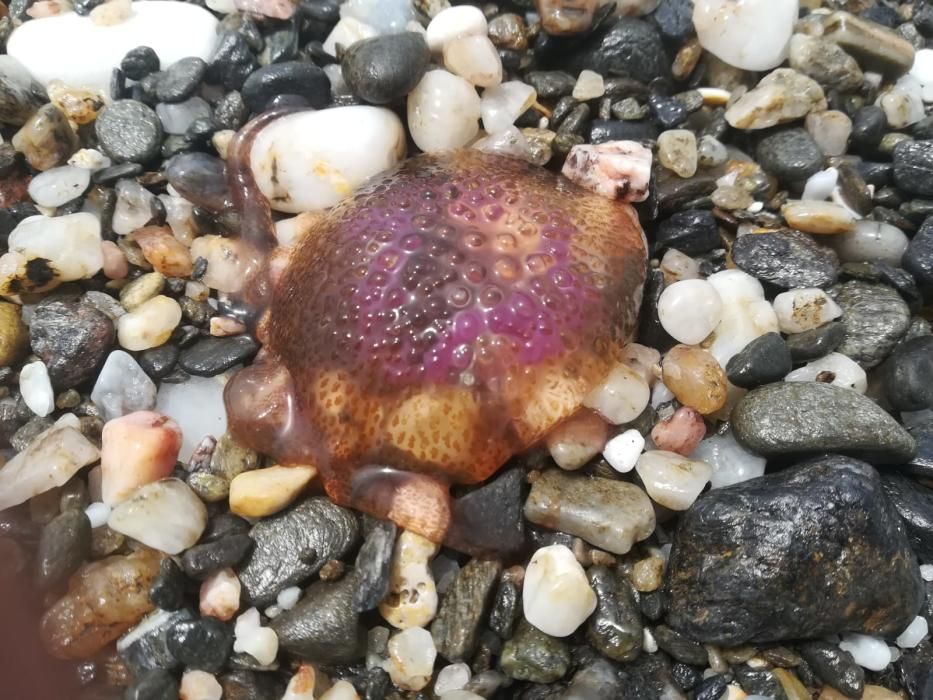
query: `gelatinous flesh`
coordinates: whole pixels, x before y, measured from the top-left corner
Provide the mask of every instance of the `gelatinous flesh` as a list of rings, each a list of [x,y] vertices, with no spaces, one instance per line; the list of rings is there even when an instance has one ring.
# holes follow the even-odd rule
[[[539,441],[550,428],[576,411],[587,393],[609,372],[634,327],[646,270],[646,242],[632,207],[593,194],[548,171],[514,159],[467,151],[414,157],[333,209],[296,245],[274,289],[263,329],[266,345],[262,359],[236,376],[226,390],[230,425],[240,439],[286,463],[313,461],[331,497],[439,540],[447,526],[446,483],[476,483],[489,477],[512,455]],[[241,197],[262,198],[235,161]],[[244,229],[247,236],[267,235],[259,230],[245,216]]]

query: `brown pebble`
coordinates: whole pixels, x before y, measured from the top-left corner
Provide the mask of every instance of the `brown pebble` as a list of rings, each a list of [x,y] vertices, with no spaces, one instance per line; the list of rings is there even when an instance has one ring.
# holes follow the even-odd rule
[[[598,4],[596,0],[535,0],[535,5],[541,20],[542,26],[546,32],[552,35],[562,35],[577,34],[587,31],[592,25],[595,11]]]
[[[188,248],[173,235],[170,228],[159,226],[149,226],[136,230],[131,234],[133,239],[139,246],[143,255],[153,268],[167,277],[177,277],[184,278],[191,275],[193,267],[192,261]]]
[[[338,560],[329,560],[324,564],[319,573],[319,576],[322,581],[336,581],[343,577],[345,571],[345,567],[344,563]]]
[[[664,383],[681,403],[705,415],[714,413],[725,405],[728,395],[728,385],[724,370],[708,351],[683,345],[677,345],[668,352],[662,363],[662,374]]]
[[[12,144],[19,151],[23,153],[31,166],[38,170],[42,171],[64,164],[79,146],[78,138],[64,114],[54,105],[50,103],[38,109],[12,138]]]

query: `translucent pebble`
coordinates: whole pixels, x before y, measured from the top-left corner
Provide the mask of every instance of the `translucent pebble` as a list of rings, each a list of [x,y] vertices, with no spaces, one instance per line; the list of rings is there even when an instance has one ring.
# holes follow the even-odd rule
[[[42,258],[51,262],[55,274],[53,286],[58,283],[89,278],[101,270],[103,263],[103,252],[101,246],[100,221],[90,213],[80,212],[56,217],[32,216],[22,220],[10,234],[8,240],[9,253],[0,260],[0,283],[11,283],[10,277],[18,278],[20,270],[10,269],[4,263],[15,253],[27,259]],[[30,291],[29,285],[24,283],[24,291]],[[43,285],[42,290],[50,286]]]
[[[704,419],[695,409],[685,406],[681,406],[670,417],[655,424],[650,435],[654,444],[658,449],[687,456],[695,449],[706,433],[706,427]]]
[[[156,410],[165,415],[171,416],[181,428],[183,438],[179,456],[180,461],[187,462],[194,450],[204,437],[208,435],[220,438],[226,431],[226,413],[223,401],[224,384],[217,378],[205,378],[192,376],[182,383],[161,382],[157,397]]]
[[[836,110],[827,110],[819,112],[812,112],[807,115],[805,122],[806,128],[824,155],[829,156],[837,156],[845,154],[848,144],[848,140],[852,130],[852,121],[846,113]]]
[[[156,105],[156,113],[162,123],[165,133],[178,135],[185,134],[192,122],[199,118],[210,118],[212,113],[210,106],[204,99],[198,96],[194,96],[181,102],[173,103],[160,103]]]
[[[179,692],[179,700],[221,700],[223,693],[222,687],[214,675],[201,670],[186,670],[182,676]]]
[[[816,381],[854,390],[862,395],[867,392],[867,376],[865,370],[850,358],[839,353],[834,352],[813,361],[787,374],[784,381]]]
[[[117,198],[113,216],[112,225],[113,231],[120,235],[125,235],[145,225],[152,219],[155,196],[147,190],[134,179],[125,178],[118,181],[115,187]]]
[[[668,352],[662,363],[663,381],[681,403],[695,409],[703,415],[714,413],[724,406],[727,398],[728,386],[724,371],[715,358],[707,351],[678,344]]]
[[[781,332],[789,334],[799,333],[816,328],[842,315],[842,310],[835,301],[820,288],[800,288],[778,294],[773,303],[774,310]]]
[[[210,616],[225,621],[230,621],[239,609],[242,586],[236,574],[231,567],[215,571],[202,582],[199,592],[199,611],[202,616]]]
[[[260,626],[260,620],[259,611],[255,608],[251,608],[237,618],[234,631],[235,636],[234,651],[248,653],[262,665],[267,665],[274,662],[278,652],[278,638],[276,633],[272,628]]]
[[[380,33],[373,27],[352,17],[347,16],[340,19],[323,42],[323,50],[333,56],[337,56],[337,46],[341,45],[344,49],[351,46],[358,41],[376,36]]]
[[[119,318],[117,326],[117,335],[121,346],[131,351],[141,351],[164,344],[181,321],[182,313],[178,302],[167,296],[157,295]]]
[[[904,630],[896,639],[897,646],[903,649],[911,649],[916,647],[928,636],[929,628],[927,620],[923,617],[918,615]]]
[[[566,470],[573,470],[581,468],[602,450],[606,444],[608,429],[606,422],[592,411],[580,411],[551,430],[546,439],[550,454],[559,467]]]
[[[425,37],[431,52],[441,52],[447,43],[457,38],[465,36],[486,36],[488,28],[487,21],[482,11],[477,7],[470,5],[460,5],[442,10],[428,24]]]
[[[712,468],[704,462],[687,458],[675,453],[661,450],[648,450],[640,456],[636,465],[636,471],[644,484],[646,492],[657,503],[672,510],[683,511],[691,506],[712,476]]]
[[[830,197],[838,182],[838,170],[831,167],[813,174],[807,181],[801,199],[805,201],[824,201]]]
[[[643,629],[643,639],[642,648],[645,653],[652,654],[656,653],[658,650],[657,642],[649,627],[645,626]]]
[[[712,466],[711,488],[715,489],[730,486],[763,475],[766,467],[766,459],[748,450],[736,441],[730,430],[723,435],[715,435],[702,440],[690,456]]]
[[[697,148],[699,165],[703,167],[714,167],[725,163],[728,158],[728,152],[724,144],[714,137],[710,135],[704,135],[699,139]]]
[[[888,126],[894,129],[901,129],[909,126],[923,119],[925,115],[923,100],[923,90],[919,80],[909,74],[901,77],[889,91],[881,95],[876,102],[884,111],[887,118]]]
[[[591,70],[583,70],[580,73],[572,91],[572,96],[578,101],[583,102],[602,97],[605,93],[605,87],[603,77],[598,73]]]
[[[534,155],[528,140],[518,128],[513,125],[502,131],[484,136],[473,143],[471,147],[484,152],[489,153],[520,158],[533,162]]]
[[[846,208],[831,202],[824,202],[797,200],[786,203],[782,208],[782,214],[789,225],[798,230],[814,234],[838,234],[853,230],[855,223],[855,216]]]
[[[933,564],[924,564],[919,567],[920,569],[921,576],[923,580],[928,582],[933,581]]]
[[[716,289],[705,280],[689,279],[673,283],[663,290],[658,302],[658,316],[663,329],[679,342],[691,345],[701,343],[716,327],[722,318],[722,301]]]
[[[157,390],[155,384],[133,357],[124,351],[117,350],[110,353],[99,374],[91,393],[91,399],[101,410],[101,416],[106,421],[137,411],[152,409],[155,405]]]
[[[40,172],[34,176],[28,187],[28,192],[33,201],[39,206],[50,207],[58,207],[82,195],[87,189],[90,183],[91,171],[85,168],[67,165]]]
[[[713,333],[709,351],[723,367],[730,359],[750,342],[761,335],[778,330],[778,322],[771,304],[766,300],[762,285],[757,279],[740,270],[723,270],[708,277],[707,281],[717,289],[723,302],[722,320]]]
[[[111,159],[95,149],[84,148],[77,151],[68,159],[68,165],[95,171],[108,167],[112,164]]]
[[[448,71],[465,79],[473,85],[481,87],[491,87],[501,83],[503,74],[501,60],[495,47],[488,37],[472,35],[455,39],[446,44],[443,51],[444,61],[444,66]]]
[[[451,691],[463,689],[470,680],[472,673],[470,667],[464,663],[455,663],[444,667],[438,673],[434,685],[434,693],[441,696]]]
[[[438,597],[434,579],[429,566],[430,561],[437,552],[439,546],[410,531],[403,531],[396,542],[391,567],[388,594],[379,607],[380,612],[384,619],[395,627],[401,629],[425,626],[433,619],[437,611]]]
[[[181,442],[181,434],[177,423],[170,418],[151,411],[139,411],[108,421],[102,430],[101,467],[101,500],[112,507],[129,497],[139,487],[169,476],[174,469]]]
[[[697,0],[694,5],[693,20],[701,46],[724,62],[739,69],[757,71],[767,70],[780,64],[788,55],[789,43],[798,14],[798,0],[746,0],[738,3],[731,0]]]
[[[895,266],[900,266],[903,255],[909,243],[907,236],[898,228],[886,222],[867,220],[857,221],[853,231],[832,237],[829,242],[838,254],[841,262],[880,262]]]
[[[618,425],[629,422],[638,417],[648,404],[650,393],[648,385],[638,372],[624,364],[620,364],[613,369],[603,383],[592,391],[583,401],[583,405],[595,411],[611,424]]]
[[[359,696],[356,691],[353,685],[347,681],[343,680],[339,680],[329,689],[320,696],[319,700],[359,700]],[[283,700],[289,700],[289,698],[283,698]]]
[[[573,633],[595,610],[596,598],[583,569],[571,550],[563,545],[551,545],[537,549],[526,568],[523,589],[523,612],[527,621],[546,634],[556,637],[566,637]]]
[[[284,610],[288,610],[294,607],[300,599],[302,591],[297,585],[283,589],[277,596],[276,601],[279,607]]]
[[[190,249],[192,261],[200,257],[208,261],[207,270],[200,280],[206,285],[221,292],[234,293],[239,292],[244,283],[244,267],[246,263],[241,256],[241,244],[239,240],[216,235],[207,235],[196,238],[193,242]]]
[[[182,480],[171,478],[144,485],[136,490],[132,496],[115,507],[108,518],[108,526],[115,531],[137,540],[148,547],[173,555],[179,554],[196,543],[206,527],[208,515],[205,505]]]
[[[891,661],[891,652],[885,641],[879,638],[855,633],[850,633],[842,636],[842,640],[839,644],[840,649],[849,652],[856,663],[866,669],[877,672],[885,669]]]
[[[664,275],[666,284],[671,285],[679,281],[686,280],[695,280],[700,277],[699,264],[697,261],[678,250],[672,248],[667,251],[662,258],[660,264],[660,269]]]
[[[389,658],[386,663],[386,668],[394,684],[403,689],[417,691],[423,689],[431,680],[437,652],[431,632],[419,627],[413,627],[402,631],[392,637],[388,644]]]
[[[691,131],[684,129],[664,131],[658,138],[658,158],[661,165],[677,174],[680,178],[688,178],[696,174],[698,160],[696,136]]]
[[[32,412],[39,417],[44,417],[50,414],[55,409],[54,393],[46,365],[40,360],[25,364],[19,373],[19,382],[20,390],[23,400]]]
[[[88,505],[85,511],[92,528],[97,528],[106,525],[111,509],[108,505],[102,502],[95,502]]]
[[[532,106],[536,99],[536,92],[534,88],[520,81],[509,81],[484,90],[481,103],[481,114],[484,129],[490,133],[495,133],[513,125],[517,118]]]
[[[634,469],[636,463],[645,446],[645,439],[638,430],[630,429],[608,440],[603,450],[603,456],[613,469],[621,473],[626,473]]]
[[[427,73],[407,98],[408,125],[413,139],[418,147],[425,152],[435,152],[463,147],[475,137],[479,130],[478,120],[481,112],[481,101],[474,88],[468,81],[445,70],[432,70]],[[495,128],[485,128],[490,133],[500,131],[511,125],[510,121]]]
[[[411,0],[349,0],[340,6],[341,17],[351,17],[372,27],[382,34],[398,33],[406,30],[407,25],[415,16]]]

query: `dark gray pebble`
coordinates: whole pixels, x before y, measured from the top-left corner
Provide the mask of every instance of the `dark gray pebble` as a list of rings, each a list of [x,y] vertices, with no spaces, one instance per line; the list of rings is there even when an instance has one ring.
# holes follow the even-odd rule
[[[648,104],[656,120],[663,130],[673,129],[684,123],[689,116],[689,112],[685,106],[678,100],[663,95],[653,94],[648,97]]]
[[[763,281],[784,289],[814,287],[826,287],[836,282],[839,266],[838,257],[834,251],[824,246],[819,245],[806,235],[795,231],[738,236],[732,247],[732,258],[739,268]]]
[[[680,519],[665,577],[670,606],[666,624],[698,641],[726,646],[816,637],[852,630],[878,636],[897,635],[915,617],[922,601],[923,589],[917,563],[899,516],[883,496],[881,478],[869,464],[829,454],[790,469],[703,494]],[[799,401],[794,407],[802,411],[808,404]]]
[[[656,78],[669,76],[670,66],[659,32],[653,24],[641,19],[625,17],[619,20],[606,31],[597,32],[585,41],[580,49],[570,56],[563,54],[562,58],[575,70],[590,69],[604,76],[624,75],[647,84]]]
[[[239,335],[224,337],[207,337],[182,351],[178,359],[178,364],[184,371],[196,376],[210,377],[215,376],[238,364],[247,360],[257,353],[260,347],[259,343],[250,335]]]
[[[722,247],[717,223],[713,214],[709,210],[693,209],[676,213],[660,223],[655,238],[655,247],[659,250],[673,248],[690,256],[705,253],[713,250]]]
[[[742,388],[750,388],[782,380],[792,369],[791,351],[779,333],[772,332],[761,336],[752,341],[728,361],[725,369],[729,381]]]
[[[194,620],[176,622],[167,632],[167,646],[172,655],[186,668],[201,670],[211,673],[216,673],[222,669],[231,653],[234,639],[233,628],[229,625],[211,617],[205,617]]]
[[[905,341],[897,346],[879,370],[880,383],[891,406],[897,411],[915,411],[933,408],[933,341],[933,336],[922,336]]]
[[[89,305],[73,300],[52,298],[44,300],[36,306],[30,329],[30,339],[32,350],[47,366],[53,385],[58,388],[71,388],[93,378],[105,360],[114,342],[115,332],[113,323],[108,316]]]
[[[900,516],[903,521],[915,552],[925,562],[933,561],[933,490],[913,479],[897,473],[890,472],[883,475],[883,479],[885,494]]]
[[[898,463],[911,459],[916,449],[916,442],[901,425],[870,399],[849,389],[816,382],[780,382],[753,389],[741,399],[732,413],[732,426],[736,438],[753,452],[766,456],[832,451],[842,451],[877,463]]]
[[[180,352],[178,347],[170,342],[161,346],[144,351],[137,356],[137,360],[140,365],[147,374],[154,379],[161,379],[168,375],[175,366]]]
[[[875,148],[880,142],[887,128],[887,121],[885,113],[881,107],[874,105],[869,105],[858,108],[853,116],[851,139],[854,144],[867,148]]]
[[[857,698],[862,696],[865,680],[865,674],[863,669],[855,663],[851,655],[834,644],[821,641],[811,641],[803,643],[798,647],[801,655],[821,680],[844,695]]]
[[[571,661],[570,649],[563,640],[547,635],[531,625],[523,619],[519,624],[512,638],[503,645],[500,661],[502,671],[511,678],[539,683],[552,683],[563,677],[569,669]]]
[[[494,554],[504,555],[518,552],[525,545],[524,519],[522,513],[523,503],[524,473],[517,468],[503,472],[488,483],[454,500],[452,506],[452,524],[448,531],[445,543],[454,549],[475,555]]]
[[[708,655],[704,647],[699,643],[664,625],[659,625],[653,629],[653,634],[659,647],[677,661],[696,666],[703,666],[708,664]]]
[[[181,568],[170,558],[164,558],[160,565],[160,570],[150,585],[149,592],[150,601],[156,606],[164,610],[171,611],[180,609],[185,604],[185,594],[186,580]]]
[[[589,134],[589,143],[596,144],[618,140],[630,140],[639,141],[656,139],[658,135],[657,127],[653,123],[645,121],[600,120],[593,120]]]
[[[801,363],[820,358],[834,351],[842,342],[845,337],[845,327],[843,323],[838,321],[831,321],[817,328],[795,334],[787,335],[786,344],[790,351],[793,362]]]
[[[224,700],[279,700],[285,692],[286,680],[277,674],[257,672],[249,670],[233,670],[219,677],[219,681],[222,687]]]
[[[729,683],[729,679],[721,674],[717,674],[704,678],[698,682],[694,688],[694,700],[719,700],[725,691]]]
[[[160,68],[160,59],[154,50],[147,46],[139,46],[131,50],[125,55],[120,64],[120,68],[127,79],[138,81],[146,76],[159,70]]]
[[[521,595],[518,588],[509,576],[503,574],[497,587],[490,613],[488,626],[503,639],[508,639],[512,636],[515,624],[521,618],[522,612],[520,604],[521,600]]]
[[[694,6],[690,0],[661,0],[652,16],[662,35],[665,39],[681,41],[694,33],[692,15]]]
[[[441,601],[440,607],[430,629],[438,654],[452,662],[466,661],[472,658],[477,646],[479,634],[488,614],[495,586],[502,569],[501,564],[493,560],[484,561],[473,559],[460,569]]]
[[[179,667],[179,662],[168,648],[168,633],[177,623],[194,621],[195,616],[189,609],[183,608],[176,611],[156,610],[145,617],[134,627],[122,636],[116,643],[116,649],[119,656],[133,673],[138,674],[144,670],[162,669],[171,670]]]
[[[343,558],[358,542],[360,533],[356,514],[322,497],[312,497],[283,512],[257,522],[249,532],[256,546],[238,571],[244,594],[253,605],[265,605],[271,603],[282,589],[295,585],[301,585],[317,572],[329,560]]]
[[[853,359],[866,369],[877,366],[887,357],[909,328],[911,315],[908,305],[893,288],[880,284],[871,284],[854,280],[834,287],[829,293],[843,310],[843,319],[846,329],[846,336],[837,351]]]
[[[241,94],[237,91],[232,91],[225,94],[217,103],[214,108],[213,116],[214,122],[218,129],[236,130],[242,127],[248,119],[249,115],[249,110],[244,101]]]
[[[893,150],[894,181],[902,190],[910,194],[925,197],[933,196],[933,140],[907,140],[898,144]]]
[[[374,104],[387,104],[405,96],[415,87],[424,75],[431,58],[430,52],[422,34],[413,32],[402,32],[358,41],[348,48],[341,63],[342,73],[348,87],[361,98]]]
[[[212,56],[208,62],[206,77],[210,83],[218,84],[229,90],[240,90],[248,76],[259,67],[258,61],[252,52],[247,38],[240,32],[227,31],[222,34]]]
[[[757,160],[764,170],[778,178],[781,182],[789,184],[801,183],[822,168],[824,157],[816,143],[806,130],[799,128],[790,128],[767,135],[760,141],[756,150]]]
[[[241,92],[246,105],[254,112],[261,112],[275,96],[285,94],[295,94],[306,98],[312,107],[321,108],[327,105],[330,100],[330,82],[323,70],[312,63],[293,61],[265,66],[252,72],[243,84]]]
[[[48,589],[62,582],[90,557],[91,547],[91,529],[90,522],[83,511],[75,509],[65,511],[58,515],[42,529],[36,559],[37,581],[41,589]]]
[[[911,240],[902,258],[902,267],[913,275],[924,294],[928,299],[933,291],[933,215],[925,220],[917,233]]]
[[[736,680],[744,691],[750,695],[762,695],[766,697],[770,696],[776,700],[786,700],[786,696],[780,683],[771,671],[762,669],[753,669],[746,665],[733,666],[733,671]]]
[[[114,184],[121,179],[135,177],[143,172],[143,166],[138,163],[128,162],[110,166],[94,172],[92,175],[92,182],[103,185],[110,185]]]
[[[630,584],[619,577],[615,572],[604,566],[592,566],[587,572],[587,577],[597,597],[597,608],[586,624],[586,636],[591,645],[604,656],[616,662],[627,662],[638,656],[641,651],[643,642],[643,626]]]
[[[390,570],[398,526],[390,521],[380,520],[373,522],[356,557],[355,568],[358,586],[354,593],[353,606],[357,612],[365,612],[376,608],[384,597],[388,589]]]
[[[561,97],[571,95],[577,79],[565,71],[554,71],[531,71],[525,75],[524,81],[535,88],[538,98],[544,100],[555,100]]]
[[[150,107],[136,100],[118,100],[105,107],[99,114],[95,122],[95,130],[101,146],[105,153],[118,162],[129,161],[143,163],[150,161],[159,151],[162,142],[163,134],[161,122],[156,114]]]
[[[236,566],[247,554],[253,546],[253,540],[246,534],[238,534],[218,539],[209,543],[196,545],[186,550],[182,556],[181,563],[185,573],[192,579],[201,580],[220,569]]]

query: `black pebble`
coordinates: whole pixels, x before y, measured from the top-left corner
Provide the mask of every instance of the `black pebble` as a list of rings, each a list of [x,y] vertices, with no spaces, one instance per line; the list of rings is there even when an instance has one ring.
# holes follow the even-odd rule
[[[141,102],[133,100],[119,100],[104,108],[99,114],[95,123],[95,130],[101,146],[105,153],[117,162],[130,162],[144,163],[156,156],[161,145],[163,134],[161,122],[155,112],[149,107]]]
[[[905,341],[898,345],[879,370],[881,384],[891,406],[898,411],[916,411],[933,408],[933,336],[922,336]]]
[[[167,643],[169,651],[184,667],[216,673],[223,667],[232,650],[234,638],[232,627],[214,618],[206,617],[191,621],[182,621],[175,624],[167,633]]]
[[[218,570],[234,566],[242,560],[254,545],[252,540],[247,534],[238,534],[222,538],[209,543],[195,545],[184,552],[181,562],[185,572],[191,579],[202,580]]]
[[[919,141],[904,141],[897,145],[893,150],[894,182],[905,192],[923,197],[933,196],[933,140],[921,140]]]
[[[682,124],[687,120],[689,113],[686,107],[679,101],[670,97],[654,94],[648,97],[648,104],[652,111],[656,120],[664,130],[672,129]]]
[[[644,121],[600,120],[594,120],[591,126],[589,136],[589,143],[596,144],[617,140],[629,140],[640,141],[657,139],[658,131],[652,122]]]
[[[174,367],[177,361],[179,353],[178,347],[168,343],[161,346],[144,351],[137,357],[139,364],[148,375],[154,379],[160,379],[166,376]]]
[[[144,671],[134,683],[126,689],[123,700],[178,700],[179,682],[173,674],[164,670],[159,669]]]
[[[63,581],[89,558],[91,550],[91,525],[83,510],[73,509],[59,514],[43,528],[40,539],[36,558],[37,562],[37,580],[41,588],[48,589]]]
[[[661,0],[653,16],[662,36],[666,39],[680,41],[693,34],[694,28],[692,17],[693,7],[691,0]]]
[[[125,56],[121,62],[120,67],[126,77],[132,80],[140,80],[147,75],[160,70],[160,61],[158,56],[154,50],[147,46],[139,46],[129,51]]]
[[[925,295],[929,295],[933,288],[933,216],[926,219],[918,232],[911,240],[902,258],[902,267],[914,277],[918,285]]]
[[[207,377],[215,376],[235,365],[248,359],[259,351],[259,343],[249,335],[223,337],[208,337],[203,339],[181,352],[178,363],[181,368],[190,374]]]
[[[864,147],[873,148],[879,144],[887,128],[887,119],[883,109],[875,105],[869,105],[858,108],[853,116],[853,124],[850,138],[854,144]]]
[[[236,130],[240,128],[245,124],[249,117],[249,110],[244,101],[241,94],[237,91],[231,91],[224,95],[217,103],[214,109],[213,118],[214,122],[218,129]]]
[[[525,75],[525,82],[535,88],[538,98],[544,100],[554,100],[571,94],[577,80],[569,73],[562,71],[531,71]]]
[[[226,32],[221,37],[209,62],[206,76],[209,82],[221,85],[228,90],[239,90],[248,76],[258,68],[258,62],[251,50],[247,40],[240,32]]]
[[[185,576],[176,563],[170,558],[162,559],[159,572],[150,584],[149,595],[150,601],[157,607],[164,610],[172,611],[180,609],[185,603]]]
[[[763,169],[785,183],[801,183],[822,168],[824,157],[816,143],[807,131],[801,128],[790,128],[767,135],[760,141],[756,150],[757,159]]]
[[[291,61],[284,63],[269,65],[252,72],[243,84],[242,95],[248,107],[254,112],[261,112],[275,96],[283,94],[296,94],[306,98],[312,107],[321,108],[327,105],[330,99],[330,82],[323,70],[312,63]]]
[[[786,344],[790,351],[793,362],[802,363],[821,358],[833,351],[841,344],[845,337],[846,331],[844,323],[837,321],[832,321],[817,328],[787,336]]]
[[[349,88],[363,99],[374,104],[387,104],[405,96],[416,86],[423,76],[431,59],[430,51],[422,35],[414,32],[402,33],[375,37],[357,42],[347,49],[342,62],[342,74]]]
[[[765,384],[782,380],[792,369],[791,351],[779,333],[771,332],[763,335],[750,342],[738,353],[729,360],[725,369],[729,381],[742,388],[752,388]]]
[[[823,641],[810,641],[802,644],[798,648],[801,655],[821,680],[848,697],[861,697],[864,689],[865,674],[863,669],[855,663],[851,655],[837,646]]]
[[[138,163],[128,162],[110,166],[94,172],[92,175],[92,181],[98,184],[105,185],[115,184],[118,180],[126,178],[133,178],[143,172],[143,166]]]
[[[699,255],[722,247],[717,223],[713,214],[707,210],[692,209],[676,213],[659,224],[655,240],[656,249],[674,248],[687,255]]]

